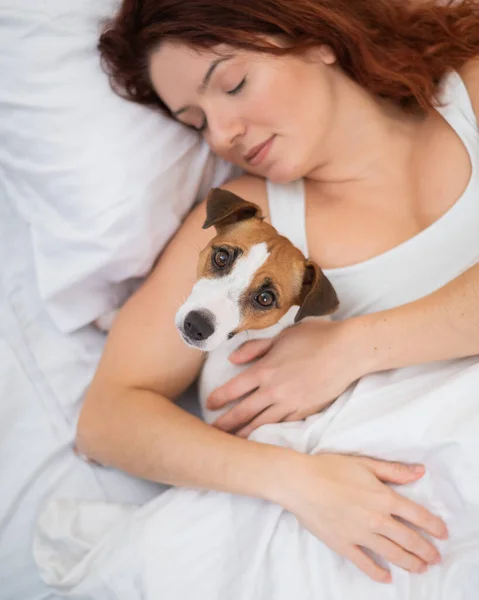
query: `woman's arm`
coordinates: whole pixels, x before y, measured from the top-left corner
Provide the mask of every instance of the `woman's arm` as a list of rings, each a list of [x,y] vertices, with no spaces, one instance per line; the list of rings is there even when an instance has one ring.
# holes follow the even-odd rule
[[[190,292],[195,280],[199,252],[215,232],[201,229],[206,216],[203,202],[188,217],[161,257],[154,271],[142,287],[119,312],[108,337],[103,357],[87,394],[79,420],[77,434],[77,448],[84,454],[100,463],[115,466],[138,476],[159,482],[228,491],[234,493],[266,497],[273,495],[275,466],[280,460],[285,461],[292,451],[240,440],[208,426],[170,401],[184,391],[196,379],[203,362],[203,353],[185,346],[174,324],[175,312]]]
[[[422,363],[470,356],[479,354],[479,263],[463,274],[435,292],[414,302],[389,310],[353,319],[351,325],[356,330],[357,358],[361,362],[363,374]]]

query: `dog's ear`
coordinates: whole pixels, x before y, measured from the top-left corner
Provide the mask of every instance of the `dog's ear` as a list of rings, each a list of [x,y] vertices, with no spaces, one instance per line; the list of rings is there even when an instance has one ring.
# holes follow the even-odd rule
[[[206,206],[207,214],[206,219],[203,225],[204,230],[214,225],[217,228],[232,224],[242,220],[256,217],[261,219],[261,210],[259,206],[247,201],[231,192],[217,188],[213,188],[208,196]]]
[[[300,296],[300,307],[295,319],[295,323],[308,316],[322,316],[333,313],[337,309],[339,302],[335,291],[332,285],[328,279],[314,262],[306,260],[301,293]]]

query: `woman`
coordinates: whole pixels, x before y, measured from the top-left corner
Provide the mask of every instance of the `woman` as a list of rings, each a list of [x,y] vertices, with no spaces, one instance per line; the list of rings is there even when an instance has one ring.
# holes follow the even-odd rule
[[[479,354],[479,242],[476,234],[458,263],[443,266],[453,246],[463,243],[473,230],[457,232],[447,220],[466,193],[479,201],[477,164],[479,99],[479,4],[464,1],[446,6],[390,0],[250,0],[220,1],[124,0],[116,18],[107,25],[99,48],[115,88],[129,99],[161,110],[202,134],[215,153],[243,168],[248,174],[223,186],[257,204],[275,221],[291,206],[305,206],[308,253],[329,275],[343,304],[341,318],[332,322],[309,322],[290,329],[273,340],[247,343],[231,357],[239,364],[260,358],[244,373],[213,393],[208,402],[213,409],[256,389],[210,428],[170,402],[193,382],[202,367],[203,355],[185,346],[174,328],[174,313],[195,280],[196,250],[207,244],[212,231],[200,229],[205,216],[203,203],[191,213],[160,259],[147,282],[122,309],[109,337],[104,355],[85,401],[78,425],[78,448],[90,457],[154,481],[222,491],[270,500],[290,510],[310,531],[377,581],[390,581],[390,573],[371,558],[364,548],[409,571],[420,572],[441,559],[431,542],[411,524],[439,539],[448,536],[443,521],[382,483],[409,484],[424,475],[423,467],[334,454],[307,455],[293,450],[243,439],[262,424],[302,419],[326,407],[351,384],[367,374],[412,365]],[[458,127],[437,106],[445,85]],[[356,285],[358,270],[370,274]],[[424,261],[425,275],[413,270]],[[380,303],[369,301],[376,289]],[[473,227],[473,213],[464,222]]]

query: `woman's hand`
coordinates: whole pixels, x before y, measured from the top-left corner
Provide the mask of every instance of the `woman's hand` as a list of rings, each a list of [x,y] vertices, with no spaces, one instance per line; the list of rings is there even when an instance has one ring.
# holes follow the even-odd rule
[[[447,539],[447,528],[443,521],[421,506],[402,496],[381,481],[402,484],[414,482],[424,474],[424,467],[393,463],[356,456],[332,454],[321,454],[313,456],[303,455],[296,457],[284,479],[284,484],[275,500],[296,516],[301,524],[333,550],[351,561],[374,580],[386,583],[391,581],[391,574],[375,562],[362,548],[370,550],[387,561],[409,571],[419,573],[426,571],[428,565],[440,563],[440,555],[433,545],[409,525],[399,520],[399,518],[418,527],[436,538]]]
[[[246,437],[256,428],[267,423],[301,420],[323,409],[338,397],[348,386],[362,375],[364,361],[348,321],[328,321],[320,319],[310,319],[284,330],[274,338],[263,340],[255,340],[245,343],[229,356],[232,363],[241,364],[259,359],[245,371],[214,391],[207,400],[207,407],[213,411],[245,395],[249,395],[220,417],[214,424],[220,429]]]

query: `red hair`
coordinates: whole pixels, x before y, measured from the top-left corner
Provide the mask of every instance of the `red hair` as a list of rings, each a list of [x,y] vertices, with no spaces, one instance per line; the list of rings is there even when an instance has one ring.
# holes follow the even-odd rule
[[[450,1],[441,4],[425,0],[296,0],[123,0],[118,14],[106,24],[99,41],[99,49],[104,67],[116,92],[130,100],[169,111],[153,89],[148,72],[149,55],[165,40],[175,40],[199,49],[211,49],[223,43],[240,49],[281,55],[290,52],[299,53],[316,45],[325,44],[332,48],[343,71],[372,94],[386,98],[404,107],[428,109],[434,105],[438,82],[449,70],[457,70],[469,59],[479,55],[479,3],[475,0]],[[265,42],[265,36],[280,36],[288,40],[288,48],[279,48]]]

